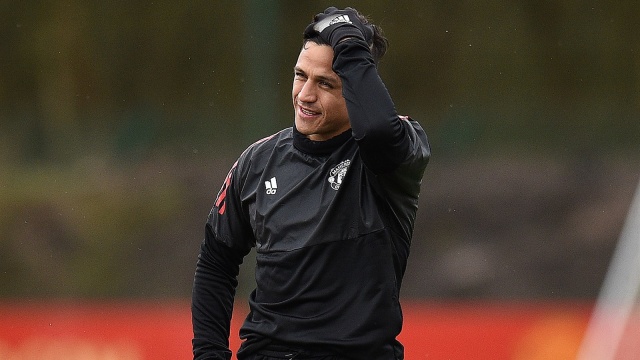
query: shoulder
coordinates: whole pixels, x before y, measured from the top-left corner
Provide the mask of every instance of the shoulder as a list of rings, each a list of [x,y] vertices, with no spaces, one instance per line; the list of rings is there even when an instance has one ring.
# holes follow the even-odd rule
[[[399,118],[405,127],[408,141],[409,141],[408,152],[405,159],[402,164],[407,165],[411,165],[417,169],[421,174],[428,163],[431,156],[431,150],[427,134],[419,122],[408,116],[399,116]]]
[[[420,123],[409,116],[401,115],[397,117],[406,124],[417,131],[422,133],[426,133],[420,124]]]
[[[398,116],[401,122],[405,124],[406,128],[410,129],[412,133],[422,144],[424,146],[428,148],[429,146],[428,138],[424,129],[419,122],[415,120],[408,116]]]
[[[278,132],[256,141],[247,147],[242,153],[241,157],[254,156],[262,153],[266,151],[270,151],[279,144],[292,138],[292,128],[286,128]]]
[[[249,163],[256,159],[267,157],[270,157],[274,150],[279,147],[291,143],[292,135],[292,128],[289,127],[255,142],[248,146],[243,152],[238,160],[239,165]]]

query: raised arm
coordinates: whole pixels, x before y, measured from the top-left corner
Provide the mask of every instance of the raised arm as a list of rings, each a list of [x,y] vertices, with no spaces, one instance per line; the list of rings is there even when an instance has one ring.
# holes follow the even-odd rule
[[[424,132],[418,123],[398,115],[389,92],[378,74],[375,57],[380,58],[386,50],[386,40],[375,26],[369,23],[352,8],[341,10],[332,7],[315,16],[315,20],[305,31],[306,37],[312,37],[314,32],[333,48],[334,52],[333,70],[339,75],[342,81],[342,92],[346,103],[353,135],[358,142],[363,160],[369,169],[377,173],[389,173],[403,164],[425,164],[429,156],[429,146]]]

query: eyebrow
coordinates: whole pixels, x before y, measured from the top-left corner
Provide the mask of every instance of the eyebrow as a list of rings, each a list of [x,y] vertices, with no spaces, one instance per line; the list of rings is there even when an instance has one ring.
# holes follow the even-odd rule
[[[315,76],[316,79],[322,81],[326,81],[334,84],[338,82],[338,80],[336,77],[332,76],[316,75],[318,76]],[[302,74],[307,75],[306,72],[299,67],[298,66],[294,66],[294,71],[304,73]]]

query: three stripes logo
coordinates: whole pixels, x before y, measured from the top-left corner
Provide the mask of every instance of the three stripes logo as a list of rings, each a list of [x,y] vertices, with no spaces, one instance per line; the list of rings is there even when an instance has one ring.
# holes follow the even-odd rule
[[[275,176],[274,178],[273,176],[270,180],[266,181],[265,180],[266,194],[271,195],[272,195],[276,194],[277,188],[277,184]]]
[[[331,20],[328,25],[329,26],[339,23],[347,23],[351,24],[352,23],[350,20],[349,16],[345,14],[344,14],[336,17]]]
[[[339,14],[337,15],[333,15],[326,17],[318,22],[314,25],[314,29],[320,33],[321,32],[328,27],[334,25],[344,23],[353,24],[348,15],[344,14]]]

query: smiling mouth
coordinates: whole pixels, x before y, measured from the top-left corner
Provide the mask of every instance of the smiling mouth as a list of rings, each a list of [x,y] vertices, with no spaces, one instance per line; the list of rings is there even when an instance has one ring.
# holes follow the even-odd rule
[[[310,116],[316,116],[320,114],[320,112],[315,112],[300,106],[299,105],[299,110],[303,115]]]

